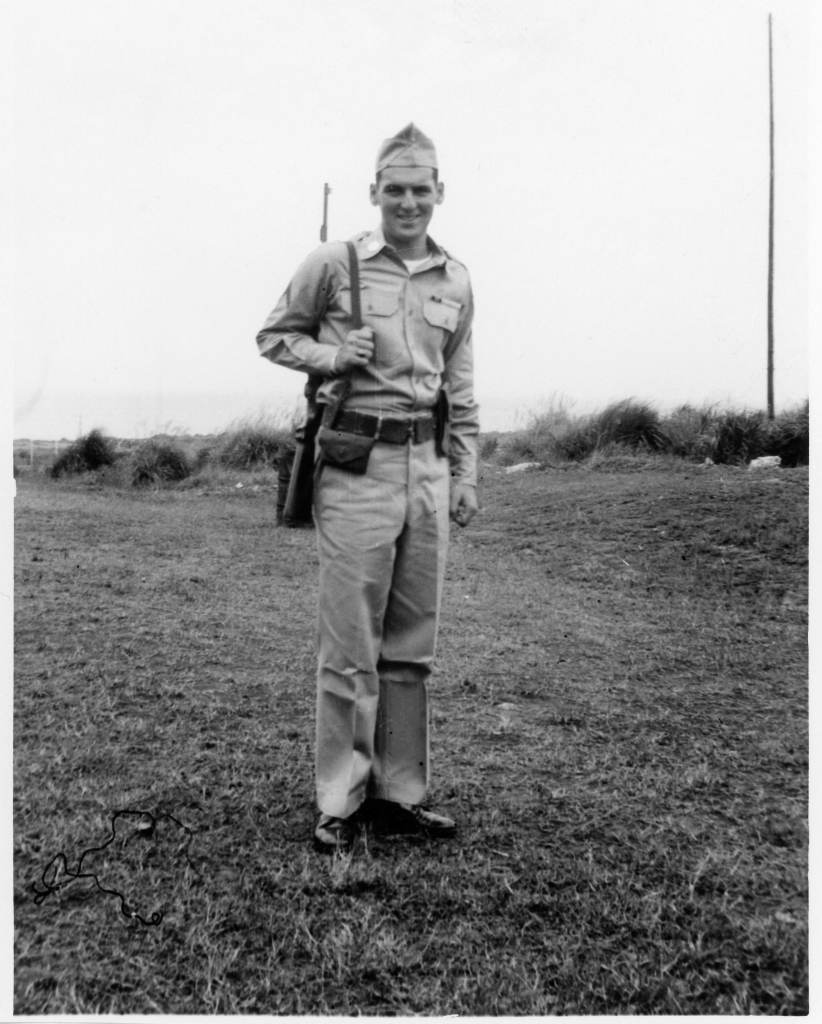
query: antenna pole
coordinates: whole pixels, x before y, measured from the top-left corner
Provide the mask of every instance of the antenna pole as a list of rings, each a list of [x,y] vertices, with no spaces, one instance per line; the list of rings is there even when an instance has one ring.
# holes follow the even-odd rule
[[[772,17],[769,12],[768,20],[769,42],[769,136],[770,158],[769,199],[768,278],[767,307],[767,415],[769,420],[774,420],[774,257],[774,184],[775,180],[774,163],[774,114],[773,91]]]

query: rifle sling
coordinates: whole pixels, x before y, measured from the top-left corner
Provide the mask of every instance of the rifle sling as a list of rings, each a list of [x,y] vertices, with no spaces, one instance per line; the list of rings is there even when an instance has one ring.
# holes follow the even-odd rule
[[[351,302],[351,320],[353,330],[363,327],[361,305],[359,263],[354,243],[347,240],[346,245],[348,253],[350,294]],[[323,422],[330,427],[335,419],[337,414],[350,393],[351,385],[351,374],[349,373],[340,382],[336,401],[324,409]]]
[[[349,262],[349,271],[351,295],[351,316],[354,329],[359,329],[364,325],[362,324],[359,263],[355,247],[353,242],[349,241],[346,244],[348,252]]]

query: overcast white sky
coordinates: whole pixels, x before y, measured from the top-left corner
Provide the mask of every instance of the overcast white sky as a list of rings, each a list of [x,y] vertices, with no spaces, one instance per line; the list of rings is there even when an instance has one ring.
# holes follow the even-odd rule
[[[808,5],[787,0],[432,0],[415,6],[375,0],[75,0],[68,2],[19,1],[4,5],[11,22],[12,143],[11,250],[3,253],[13,272],[14,434],[19,437],[71,437],[96,425],[123,437],[164,429],[219,430],[237,418],[294,408],[304,379],[257,357],[254,336],[300,260],[318,241],[324,180],[331,184],[330,237],[341,238],[377,224],[367,193],[378,143],[412,119],[436,140],[447,197],[432,221],[432,235],[470,266],[476,298],[476,384],[484,428],[506,429],[558,397],[580,413],[631,395],[666,409],[683,402],[765,407],[768,172],[768,11],[773,11],[776,115],[776,408],[794,405],[808,395]]]

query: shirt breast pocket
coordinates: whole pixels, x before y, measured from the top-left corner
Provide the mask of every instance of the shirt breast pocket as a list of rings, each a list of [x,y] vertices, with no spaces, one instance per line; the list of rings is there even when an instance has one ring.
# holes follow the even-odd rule
[[[456,331],[461,304],[457,301],[442,297],[433,296],[423,302],[423,314],[426,320],[430,325],[452,333]]]
[[[362,312],[364,317],[390,317],[397,312],[399,304],[399,295],[395,292],[381,291],[369,288],[364,293],[362,299]]]
[[[398,322],[400,299],[398,292],[378,289],[370,287],[362,292],[362,314],[364,324],[374,329],[375,353],[375,364],[381,372],[396,368],[406,360],[406,352],[401,326]]]

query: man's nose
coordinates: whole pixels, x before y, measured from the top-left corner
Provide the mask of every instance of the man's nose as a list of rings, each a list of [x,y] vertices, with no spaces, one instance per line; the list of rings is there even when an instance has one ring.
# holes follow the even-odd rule
[[[405,191],[402,195],[401,202],[402,207],[407,208],[412,208],[415,204],[415,199],[412,191],[410,189]]]

